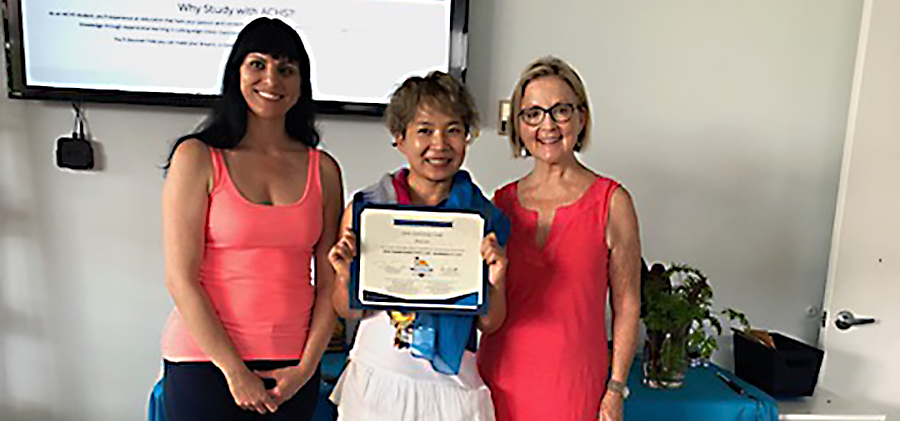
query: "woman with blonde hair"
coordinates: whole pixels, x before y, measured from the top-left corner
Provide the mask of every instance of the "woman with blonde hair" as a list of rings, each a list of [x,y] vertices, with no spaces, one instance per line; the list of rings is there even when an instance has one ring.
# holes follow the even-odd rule
[[[640,244],[636,214],[630,195],[619,183],[595,173],[581,162],[576,155],[590,144],[591,109],[584,84],[576,72],[562,60],[551,57],[536,60],[525,71],[513,91],[510,141],[514,156],[532,158],[533,168],[526,176],[499,189],[493,201],[512,220],[512,230],[507,248],[508,257],[507,318],[500,329],[483,337],[478,354],[479,371],[492,392],[499,421],[544,420],[622,420],[623,399],[629,394],[625,382],[634,355],[639,319]],[[612,303],[614,348],[610,366],[604,318],[608,291]]]

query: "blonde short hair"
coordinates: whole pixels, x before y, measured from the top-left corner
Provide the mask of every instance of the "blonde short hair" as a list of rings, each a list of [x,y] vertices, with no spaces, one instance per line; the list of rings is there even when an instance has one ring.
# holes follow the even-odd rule
[[[522,142],[518,131],[519,115],[523,95],[529,83],[539,78],[547,76],[556,76],[566,82],[577,96],[578,103],[574,105],[585,113],[585,126],[578,136],[578,140],[575,146],[575,151],[580,151],[588,145],[590,138],[591,118],[589,101],[586,88],[580,76],[568,63],[556,57],[548,56],[540,58],[529,65],[520,77],[512,93],[509,138],[512,151],[514,157],[522,157],[530,155]]]
[[[407,79],[391,94],[389,103],[384,115],[385,122],[392,136],[399,137],[404,136],[408,125],[414,118],[419,106],[427,106],[438,112],[461,119],[467,131],[466,135],[474,135],[478,131],[480,120],[474,99],[466,87],[456,78],[443,72],[433,71],[424,77],[414,76]]]

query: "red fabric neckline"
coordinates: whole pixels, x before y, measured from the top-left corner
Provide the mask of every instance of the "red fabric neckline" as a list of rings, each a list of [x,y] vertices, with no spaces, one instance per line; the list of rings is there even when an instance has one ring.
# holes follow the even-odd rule
[[[409,170],[404,168],[396,173],[392,179],[392,183],[396,193],[397,199],[397,204],[404,205],[411,205],[411,196],[409,192],[408,176]]]

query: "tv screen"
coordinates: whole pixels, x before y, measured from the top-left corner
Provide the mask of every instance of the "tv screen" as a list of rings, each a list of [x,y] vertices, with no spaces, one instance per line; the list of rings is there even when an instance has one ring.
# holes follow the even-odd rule
[[[220,93],[224,61],[239,30],[259,15],[282,19],[297,30],[311,55],[313,96],[322,111],[379,114],[396,84],[411,75],[423,75],[432,70],[442,70],[463,78],[465,72],[467,0],[213,0],[209,1],[85,0],[4,0],[4,11],[9,97],[15,98],[205,106]]]

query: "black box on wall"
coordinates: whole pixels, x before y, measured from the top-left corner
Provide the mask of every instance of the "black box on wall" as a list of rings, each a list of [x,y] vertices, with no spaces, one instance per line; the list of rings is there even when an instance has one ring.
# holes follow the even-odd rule
[[[76,170],[90,170],[94,168],[94,161],[93,150],[90,141],[68,137],[62,137],[57,140],[56,155],[56,163],[58,167]]]

